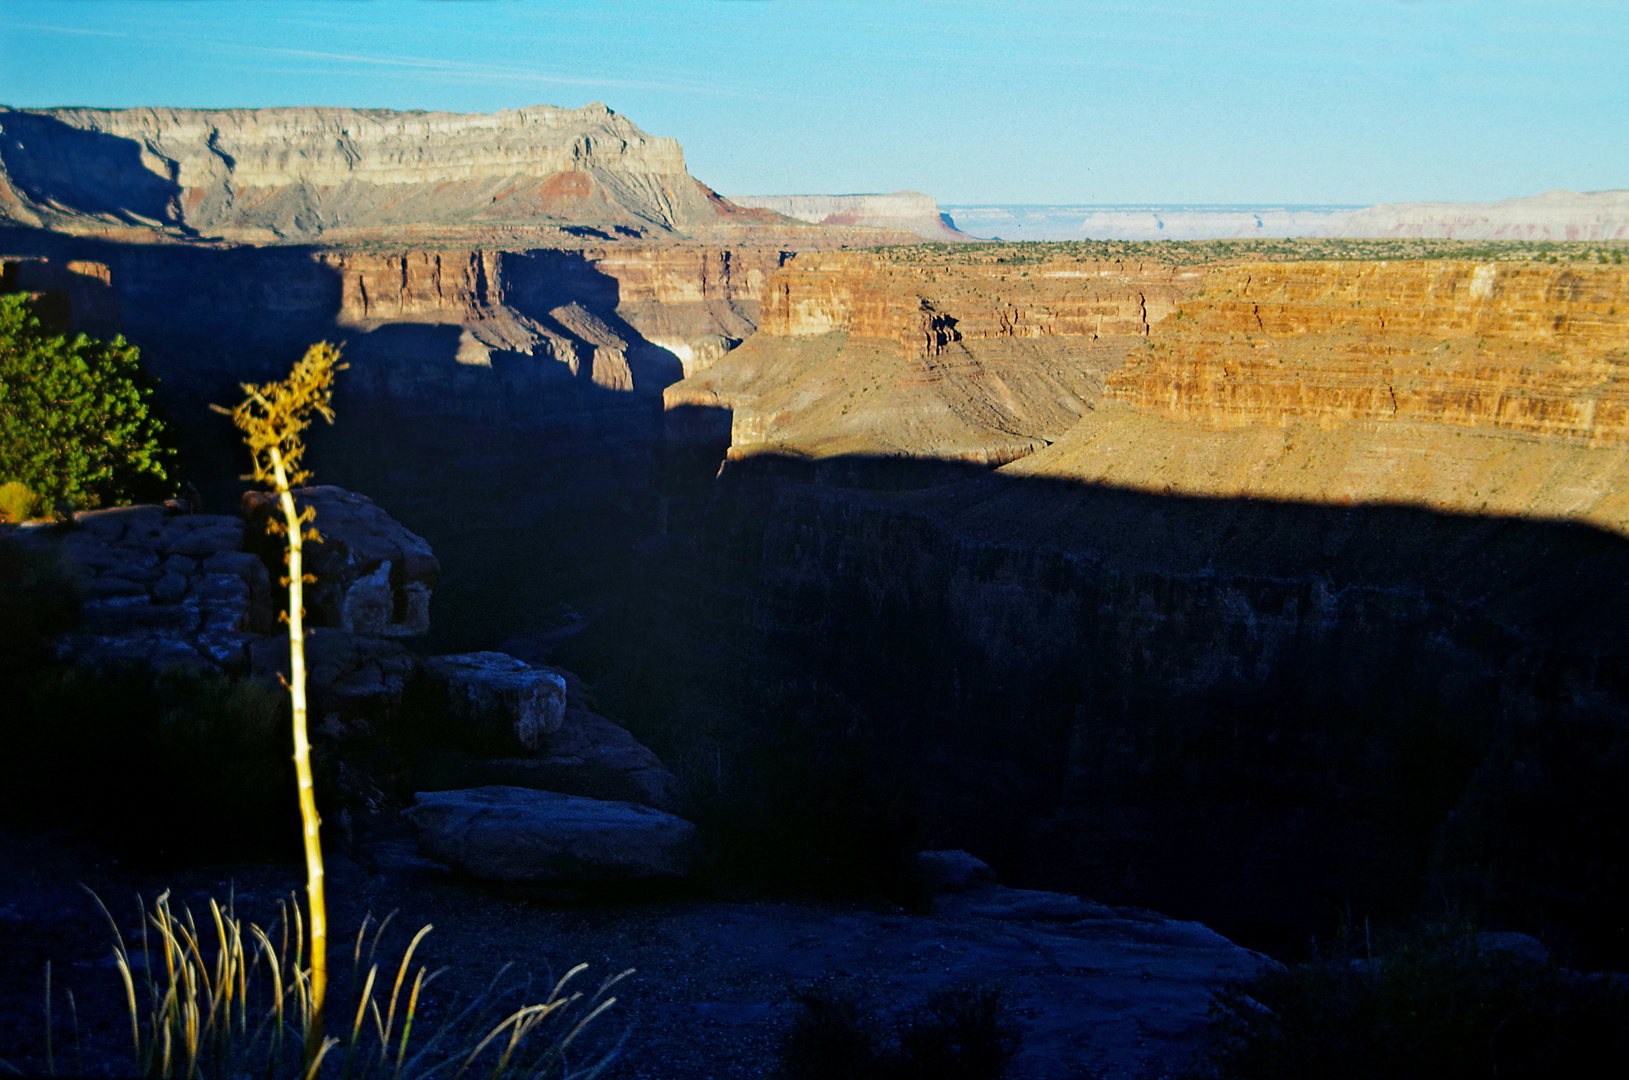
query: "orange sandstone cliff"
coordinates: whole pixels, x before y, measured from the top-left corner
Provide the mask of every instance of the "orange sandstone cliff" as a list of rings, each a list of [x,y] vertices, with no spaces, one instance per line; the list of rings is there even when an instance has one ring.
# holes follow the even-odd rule
[[[1451,261],[1262,263],[1202,266],[1112,264],[1058,259],[1011,263],[985,258],[880,252],[798,254],[768,277],[758,335],[710,370],[667,389],[667,403],[731,409],[734,457],[769,448],[803,454],[882,453],[1000,463],[1021,475],[1053,475],[1153,491],[1335,502],[1403,502],[1474,511],[1579,518],[1629,531],[1625,442],[1629,431],[1629,274],[1621,267]]]

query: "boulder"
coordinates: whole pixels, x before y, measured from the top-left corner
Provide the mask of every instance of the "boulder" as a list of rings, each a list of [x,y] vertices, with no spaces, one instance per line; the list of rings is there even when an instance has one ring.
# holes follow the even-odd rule
[[[332,627],[363,636],[399,637],[423,634],[429,629],[429,603],[441,566],[426,541],[400,524],[365,496],[330,485],[295,490],[296,505],[315,507],[316,515],[312,523],[322,538],[305,546],[306,569],[318,579],[306,591],[307,613],[313,625]],[[268,520],[282,518],[274,495],[253,490],[242,497],[245,546],[280,574],[283,563],[282,536],[266,532]]]
[[[559,730],[565,717],[566,683],[561,676],[535,668],[507,654],[495,652],[478,652],[431,657],[425,663],[431,676],[445,682],[450,718],[466,726],[483,743],[524,751],[537,751],[545,735]]]
[[[969,889],[997,882],[996,874],[986,863],[963,850],[935,850],[918,852],[915,859],[917,871],[927,895],[963,892]]]
[[[307,633],[305,644],[308,690],[318,729],[324,734],[337,737],[366,736],[375,725],[397,712],[406,683],[413,671],[414,659],[399,642],[389,639],[360,637],[333,628],[318,628]],[[289,641],[282,635],[254,640],[249,645],[252,671],[264,678],[289,678]]]
[[[491,786],[463,790],[419,793],[404,816],[418,829],[422,856],[488,881],[571,884],[683,876],[689,868],[695,845],[695,825],[672,815],[630,802],[607,801],[508,786]]]
[[[1509,954],[1526,963],[1541,965],[1549,961],[1551,949],[1541,941],[1524,933],[1508,931],[1485,931],[1475,935],[1476,947],[1483,952],[1495,952]]]
[[[934,910],[936,914],[961,917],[970,916],[1016,921],[1071,921],[1117,917],[1114,909],[1071,894],[1034,890],[1008,888],[997,885],[986,885],[957,895],[942,896],[935,901]]]
[[[613,758],[553,755],[533,757],[485,758],[453,750],[428,750],[421,756],[414,784],[422,791],[444,790],[499,785],[576,795],[602,800],[634,802],[672,813],[681,809],[677,780],[648,749],[641,746],[645,760],[636,768],[621,767]]]

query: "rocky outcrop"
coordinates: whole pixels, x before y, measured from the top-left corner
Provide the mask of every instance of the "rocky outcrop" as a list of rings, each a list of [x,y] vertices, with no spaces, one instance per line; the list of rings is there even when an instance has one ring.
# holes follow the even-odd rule
[[[429,605],[441,567],[426,541],[400,524],[366,496],[330,485],[296,489],[294,496],[299,509],[315,508],[313,524],[321,539],[306,542],[305,565],[318,579],[306,589],[309,625],[334,627],[362,636],[397,637],[421,635],[429,630]],[[251,490],[242,498],[246,545],[270,565],[282,563],[282,535],[268,530],[268,524],[281,521],[281,513],[272,494]]]
[[[171,667],[241,671],[247,666],[247,645],[272,629],[273,610],[269,575],[259,559],[242,551],[243,522],[235,517],[182,513],[179,507],[151,504],[75,514],[74,528],[61,539],[62,554],[86,575],[86,597],[76,629],[55,641],[56,657],[89,667],[133,663],[159,670]]]
[[[76,628],[56,641],[57,656],[90,667],[133,661],[157,671],[174,666],[287,676],[287,645],[275,629],[280,590],[274,590],[269,567],[282,568],[281,538],[265,531],[271,496],[255,491],[244,496],[244,517],[191,513],[181,501],[77,513],[59,542],[62,554],[86,576],[86,599]],[[316,630],[308,640],[312,677],[319,708],[344,716],[394,709],[411,666],[401,648],[382,640],[426,631],[428,608],[439,567],[428,545],[363,496],[329,486],[300,490],[301,505],[316,505],[323,541],[307,545],[307,566],[318,579],[307,586],[308,616]],[[50,542],[47,528],[35,542]]]
[[[526,751],[537,750],[546,737],[558,731],[566,718],[566,681],[559,675],[536,669],[506,654],[489,651],[431,657],[425,662],[430,675],[444,685],[452,721],[473,732],[476,739]]]
[[[432,791],[500,785],[566,794],[609,801],[633,802],[671,813],[682,812],[681,782],[656,755],[616,723],[583,709],[568,709],[562,727],[542,738],[536,752],[527,757],[481,757],[457,750],[431,749],[422,754],[412,782],[418,791]]]
[[[682,877],[689,869],[695,842],[695,825],[649,807],[512,787],[494,786],[463,790],[420,793],[405,815],[419,831],[420,849],[425,856],[479,878],[501,882],[575,885],[649,878]]]
[[[731,196],[731,201],[740,206],[766,209],[796,220],[825,225],[859,226],[900,231],[934,241],[964,241],[974,239],[955,227],[949,216],[941,212],[932,196],[911,189],[888,194]]]

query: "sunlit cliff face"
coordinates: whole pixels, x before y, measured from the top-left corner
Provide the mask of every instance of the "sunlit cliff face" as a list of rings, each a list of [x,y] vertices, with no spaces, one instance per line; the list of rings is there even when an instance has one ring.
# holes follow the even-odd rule
[[[1629,276],[1621,266],[1453,261],[1282,262],[1180,267],[1041,258],[1026,264],[834,253],[799,257],[771,275],[764,293],[760,335],[716,368],[667,391],[670,404],[717,405],[734,410],[735,456],[759,447],[816,452],[902,453],[1001,462],[1019,474],[1069,477],[1162,492],[1353,502],[1403,502],[1471,511],[1572,518],[1629,528],[1619,491],[1629,408],[1623,372],[1629,361]]]

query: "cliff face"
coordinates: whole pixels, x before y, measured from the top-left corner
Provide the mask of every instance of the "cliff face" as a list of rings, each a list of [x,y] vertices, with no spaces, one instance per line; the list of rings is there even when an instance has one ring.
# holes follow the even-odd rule
[[[467,333],[463,354],[465,363],[489,363],[490,350],[504,350],[559,359],[576,371],[584,350],[653,348],[671,355],[684,376],[703,369],[753,332],[765,279],[781,258],[778,252],[690,247],[622,247],[575,252],[547,251],[435,250],[386,255],[367,252],[328,252],[314,257],[339,277],[339,325],[366,331],[401,322],[457,325]],[[654,393],[666,384],[640,386]]]
[[[325,241],[399,243],[414,236],[557,245],[582,237],[799,233],[776,214],[732,206],[688,174],[677,141],[647,135],[624,117],[597,103],[576,110],[537,106],[483,115],[319,108],[198,110],[164,108],[0,110],[0,213],[14,223],[74,233],[129,239],[221,238],[249,242]]]
[[[668,389],[668,404],[731,409],[734,457],[768,448],[808,454],[877,452],[1000,463],[1045,450],[1011,468],[1026,475],[1055,475],[1159,491],[1351,502],[1400,500],[1451,509],[1573,516],[1621,528],[1617,451],[1629,429],[1625,358],[1629,356],[1629,274],[1619,267],[1437,261],[1276,263],[1183,267],[1048,261],[1020,265],[900,254],[818,253],[795,256],[770,276],[762,307],[762,333],[711,371]]]
[[[706,372],[668,389],[667,406],[730,410],[732,457],[772,448],[819,455],[866,453],[916,456],[1000,464],[1022,457],[1062,436],[1088,412],[1106,376],[1176,302],[1198,272],[1177,268],[1062,261],[1025,268],[976,259],[921,263],[864,253],[803,253],[786,259],[766,280],[758,334]]]
[[[1198,271],[1188,268],[1064,260],[1028,265],[1010,265],[996,258],[940,261],[924,255],[923,262],[867,253],[807,253],[790,260],[771,281],[764,297],[762,328],[771,335],[794,337],[843,330],[855,336],[895,339],[906,356],[935,355],[952,341],[1060,336],[1092,338],[1148,332],[1149,326],[1174,310],[1176,300],[1199,279]]]
[[[1629,641],[1619,619],[1629,560],[1629,454],[1622,436],[1623,369],[1629,362],[1629,275],[1622,268],[1470,263],[1275,263],[1189,268],[979,264],[968,256],[800,254],[768,278],[760,333],[713,368],[666,390],[669,407],[711,405],[732,418],[732,447],[708,516],[707,551],[720,578],[752,581],[749,623],[758,634],[783,635],[910,748],[896,766],[918,783],[947,832],[936,841],[1006,854],[1034,879],[1202,916],[1222,927],[1275,908],[1285,924],[1316,930],[1318,895],[1352,896],[1358,906],[1406,905],[1421,879],[1427,827],[1446,819],[1477,765],[1514,730],[1575,731],[1628,714]]]

